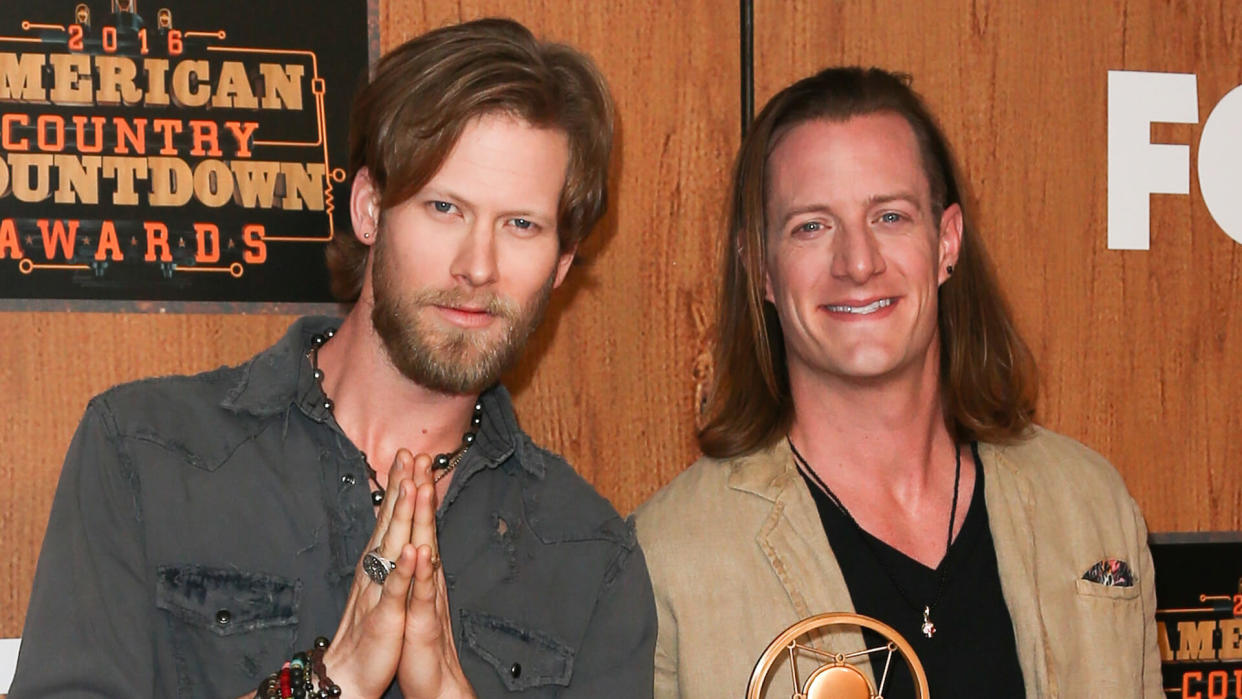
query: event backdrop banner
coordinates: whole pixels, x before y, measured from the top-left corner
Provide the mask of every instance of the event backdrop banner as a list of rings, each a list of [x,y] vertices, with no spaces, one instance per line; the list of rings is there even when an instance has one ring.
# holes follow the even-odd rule
[[[1170,699],[1214,699],[1242,697],[1242,532],[1151,534],[1151,549],[1155,565],[1157,638],[1163,665],[1164,690]]]
[[[368,65],[367,1],[309,3],[297,0],[199,2],[194,0],[52,0],[0,4],[0,299],[74,299],[160,301],[330,302],[323,245],[348,227],[347,138],[349,102]]]

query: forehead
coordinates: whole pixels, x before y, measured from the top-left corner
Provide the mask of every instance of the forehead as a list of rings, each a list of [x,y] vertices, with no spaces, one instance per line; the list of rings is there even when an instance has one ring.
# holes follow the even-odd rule
[[[880,197],[900,192],[915,193],[925,205],[930,201],[930,190],[919,146],[913,130],[904,118],[894,113],[881,112],[853,117],[844,121],[812,120],[794,125],[778,136],[769,156],[767,167],[767,202],[770,207],[796,206],[818,201],[829,203],[834,200]]]
[[[561,129],[536,127],[517,117],[502,113],[494,113],[476,117],[467,122],[443,163],[427,184],[428,188],[449,187],[465,197],[467,191],[481,198],[523,201],[526,206],[540,205],[555,208],[565,181],[569,160],[568,136]]]

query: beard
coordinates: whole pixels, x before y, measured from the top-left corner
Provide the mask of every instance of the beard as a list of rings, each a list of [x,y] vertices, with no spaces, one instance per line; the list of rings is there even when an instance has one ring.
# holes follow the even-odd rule
[[[522,305],[491,292],[472,292],[459,288],[442,290],[426,288],[405,291],[400,288],[399,275],[385,253],[385,247],[382,236],[375,246],[373,265],[373,296],[372,323],[384,346],[390,362],[405,377],[426,388],[447,394],[477,394],[494,384],[519,356],[527,340],[542,319],[555,282],[556,269],[528,303]],[[437,305],[454,307],[465,305],[482,308],[495,319],[490,327],[475,329],[461,328],[427,318],[423,311]]]

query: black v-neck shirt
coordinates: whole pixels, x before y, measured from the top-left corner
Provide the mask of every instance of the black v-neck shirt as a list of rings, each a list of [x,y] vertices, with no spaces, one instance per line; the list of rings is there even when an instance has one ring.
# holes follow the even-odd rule
[[[880,620],[897,630],[912,646],[926,671],[931,696],[938,698],[1023,697],[1024,687],[1011,620],[1003,598],[984,496],[984,476],[976,445],[972,445],[976,476],[970,505],[958,534],[937,570],[932,570],[856,526],[804,473],[804,481],[815,501],[830,544],[842,571],[856,612]],[[883,695],[887,699],[904,699],[916,696],[906,665],[894,654]],[[930,617],[936,628],[933,638],[926,638],[921,631],[924,605],[932,606]],[[884,670],[885,652],[871,655],[877,684]],[[878,633],[863,631],[868,649],[884,645]],[[942,591],[937,599],[942,570],[945,576]]]

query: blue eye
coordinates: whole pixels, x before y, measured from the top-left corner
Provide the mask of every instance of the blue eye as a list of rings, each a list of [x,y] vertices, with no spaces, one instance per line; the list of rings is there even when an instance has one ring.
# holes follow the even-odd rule
[[[431,203],[435,211],[442,213],[447,213],[451,212],[453,208],[453,204],[443,201],[433,201]]]
[[[823,225],[817,221],[809,221],[798,226],[795,230],[795,232],[816,232],[823,229]]]
[[[511,223],[516,227],[523,230],[527,230],[533,227],[535,225],[532,221],[522,218],[515,218],[511,219]]]
[[[885,212],[880,217],[881,221],[885,223],[897,223],[902,220],[902,216],[895,212]]]

